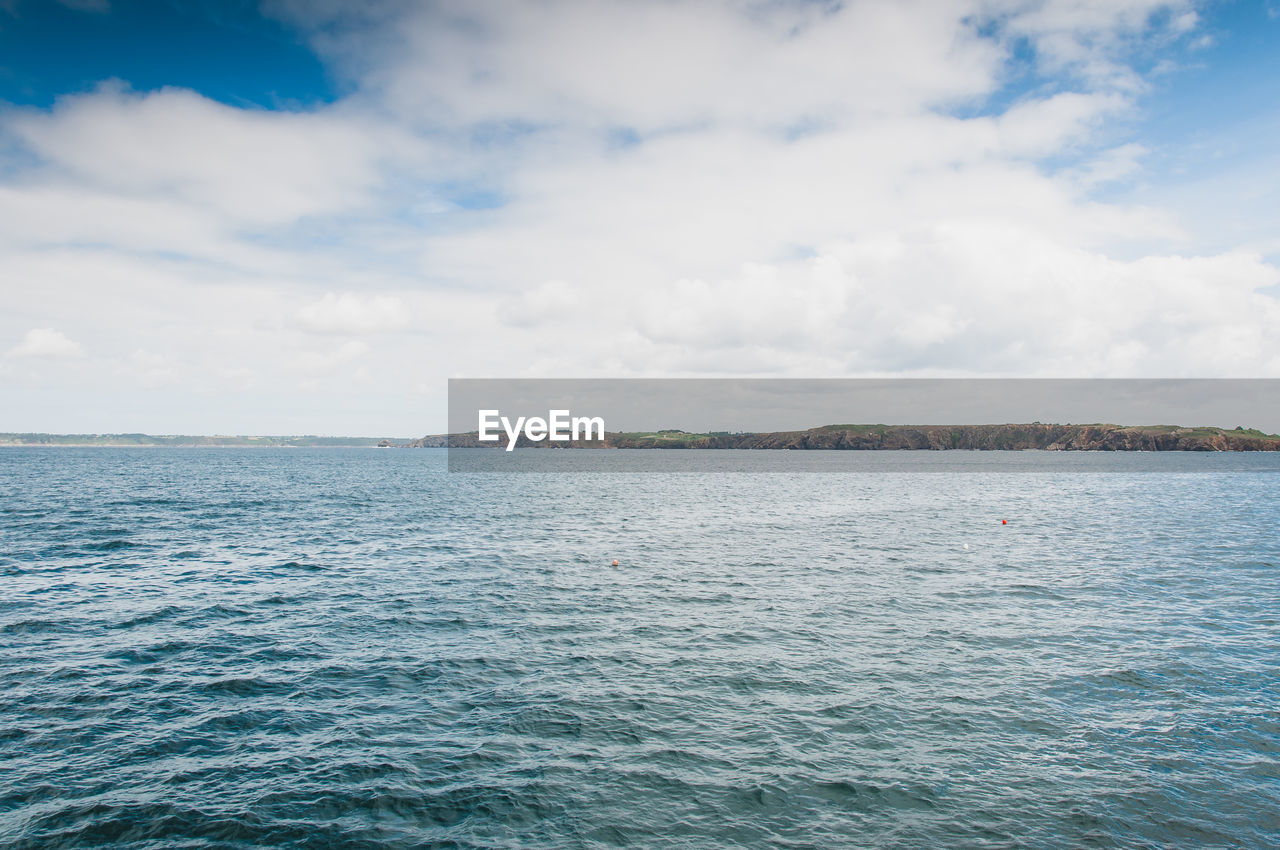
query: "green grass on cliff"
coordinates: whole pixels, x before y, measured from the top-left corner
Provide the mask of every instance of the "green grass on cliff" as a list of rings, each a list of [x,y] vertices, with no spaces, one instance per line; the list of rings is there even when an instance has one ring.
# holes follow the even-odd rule
[[[611,432],[610,436],[614,436],[632,440],[651,440],[657,443],[672,445],[688,444],[707,439],[711,435],[704,433],[691,433],[679,431],[650,431],[646,432]]]
[[[1179,433],[1197,437],[1210,437],[1222,435],[1249,439],[1280,439],[1278,435],[1270,434],[1255,428],[1239,428],[1233,429],[1210,426],[1148,425],[1134,426],[1123,426],[1110,423],[1077,423],[1073,425],[1034,422],[1030,423],[1015,423],[962,426],[952,425],[895,425],[873,424],[837,424],[821,426],[812,430],[827,431],[843,431],[858,434],[877,434],[883,436],[890,432],[907,429],[1017,427],[1031,426],[1116,429],[1152,433]]]

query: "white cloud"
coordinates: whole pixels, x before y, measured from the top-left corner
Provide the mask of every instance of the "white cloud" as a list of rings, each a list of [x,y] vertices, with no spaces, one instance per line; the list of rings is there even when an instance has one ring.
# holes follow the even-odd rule
[[[37,328],[28,331],[19,343],[8,352],[9,357],[56,358],[77,357],[83,353],[81,346],[61,332],[51,328]]]
[[[527,328],[581,318],[584,305],[579,293],[563,280],[547,281],[516,296],[505,299],[497,306],[497,316],[505,324],[515,327]]]
[[[295,358],[295,364],[298,369],[304,372],[319,374],[332,374],[342,367],[368,354],[371,350],[369,345],[359,340],[350,340],[329,351],[303,351]]]
[[[121,370],[126,374],[136,378],[145,388],[157,388],[172,384],[179,378],[179,370],[177,365],[170,357],[141,348],[135,350],[121,365]]]
[[[1192,0],[994,0],[986,6],[988,14],[1003,24],[1003,31],[1010,35],[1029,39],[1036,49],[1043,70],[1054,73],[1075,73],[1094,84],[1131,88],[1142,85],[1133,71],[1125,62],[1125,52],[1144,37],[1160,40],[1170,35],[1179,36],[1195,28],[1197,21],[1192,10]],[[1167,22],[1164,32],[1153,26],[1162,12]]]
[[[1083,186],[1089,188],[1121,179],[1135,173],[1139,170],[1142,158],[1148,154],[1149,150],[1141,144],[1130,143],[1103,151],[1090,161],[1082,164],[1075,172],[1077,181]]]
[[[321,299],[303,307],[298,314],[300,322],[306,329],[320,333],[369,334],[405,329],[410,323],[410,311],[402,299],[391,295],[362,295],[354,293],[327,293]]]
[[[971,8],[959,2],[908,3],[884,0],[828,6],[798,4],[749,7],[732,4],[599,3],[580,0],[558,0],[536,6],[491,2],[470,3],[445,16],[424,12],[405,21],[367,79],[396,109],[461,125],[498,121],[547,122],[630,127],[645,132],[725,121],[777,129],[815,118],[842,120],[863,110],[893,111],[972,97],[988,90],[1001,56],[992,43],[962,36]]]
[[[1171,30],[1178,33],[1184,33],[1192,31],[1199,25],[1200,21],[1199,15],[1193,10],[1190,10],[1177,15],[1172,18],[1170,26]]]
[[[1094,377],[1280,375],[1280,304],[1262,291],[1280,283],[1280,272],[1256,256],[1245,254],[1117,260],[1100,253],[1061,246],[1048,234],[1006,223],[956,221],[903,232],[881,232],[853,242],[832,244],[817,258],[742,269],[737,275],[713,282],[688,278],[646,288],[570,328],[574,344],[533,363],[530,374],[579,374],[586,363],[591,374],[653,375],[758,374],[796,377],[899,374]],[[567,333],[560,325],[546,335]]]
[[[178,88],[138,94],[112,82],[90,94],[65,96],[50,111],[14,110],[7,119],[7,131],[41,160],[45,186],[93,190],[122,198],[146,198],[190,206],[242,228],[289,224],[307,216],[347,212],[371,204],[385,177],[381,169],[408,151],[399,135],[383,124],[365,122],[338,109],[309,113],[267,112],[230,107]],[[429,156],[429,147],[418,143],[415,156]]]

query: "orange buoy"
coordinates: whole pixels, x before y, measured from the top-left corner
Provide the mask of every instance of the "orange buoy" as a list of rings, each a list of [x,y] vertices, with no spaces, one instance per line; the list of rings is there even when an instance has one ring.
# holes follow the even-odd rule
[[[1007,520],[1003,520],[1002,518],[1002,525],[1008,525]]]

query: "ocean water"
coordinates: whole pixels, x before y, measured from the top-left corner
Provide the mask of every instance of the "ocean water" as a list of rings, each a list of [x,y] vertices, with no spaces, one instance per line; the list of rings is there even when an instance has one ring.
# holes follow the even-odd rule
[[[1280,845],[1280,481],[1271,458],[1150,457],[1114,456],[1117,471],[929,471],[947,455],[912,452],[913,469],[882,474],[449,474],[441,450],[0,449],[0,845],[184,847],[944,847],[1256,847]],[[728,453],[727,466],[819,462],[793,453]]]

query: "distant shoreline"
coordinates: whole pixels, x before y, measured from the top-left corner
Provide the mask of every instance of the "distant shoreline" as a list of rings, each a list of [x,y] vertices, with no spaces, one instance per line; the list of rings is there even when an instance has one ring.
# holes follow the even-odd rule
[[[102,447],[125,448],[348,448],[368,447],[372,448],[402,446],[412,441],[406,438],[370,437],[328,437],[311,435],[291,436],[203,435],[152,435],[136,433],[112,434],[59,434],[32,432],[0,432],[0,447],[46,447],[89,448]]]
[[[517,448],[661,449],[670,450],[977,450],[1006,451],[1029,450],[1064,451],[1280,451],[1280,436],[1253,429],[1162,425],[1126,426],[1107,424],[1048,424],[1036,422],[1024,424],[960,425],[901,425],[865,424],[827,425],[800,431],[692,433],[674,429],[644,432],[608,432],[603,440],[561,443],[533,442],[522,436],[517,443]],[[507,441],[480,442],[475,432],[431,435],[422,438],[287,436],[101,434],[0,433],[0,447],[123,448],[505,448]]]
[[[1021,424],[963,425],[827,425],[800,431],[691,433],[673,429],[647,432],[608,432],[603,441],[533,442],[521,435],[516,448],[577,448],[703,450],[745,449],[750,450],[896,450],[1201,451],[1280,451],[1280,436],[1253,429],[1162,425],[1126,426],[1107,424],[1048,424],[1038,422]],[[506,448],[506,440],[483,442],[474,433],[430,435],[411,442],[408,447]]]

